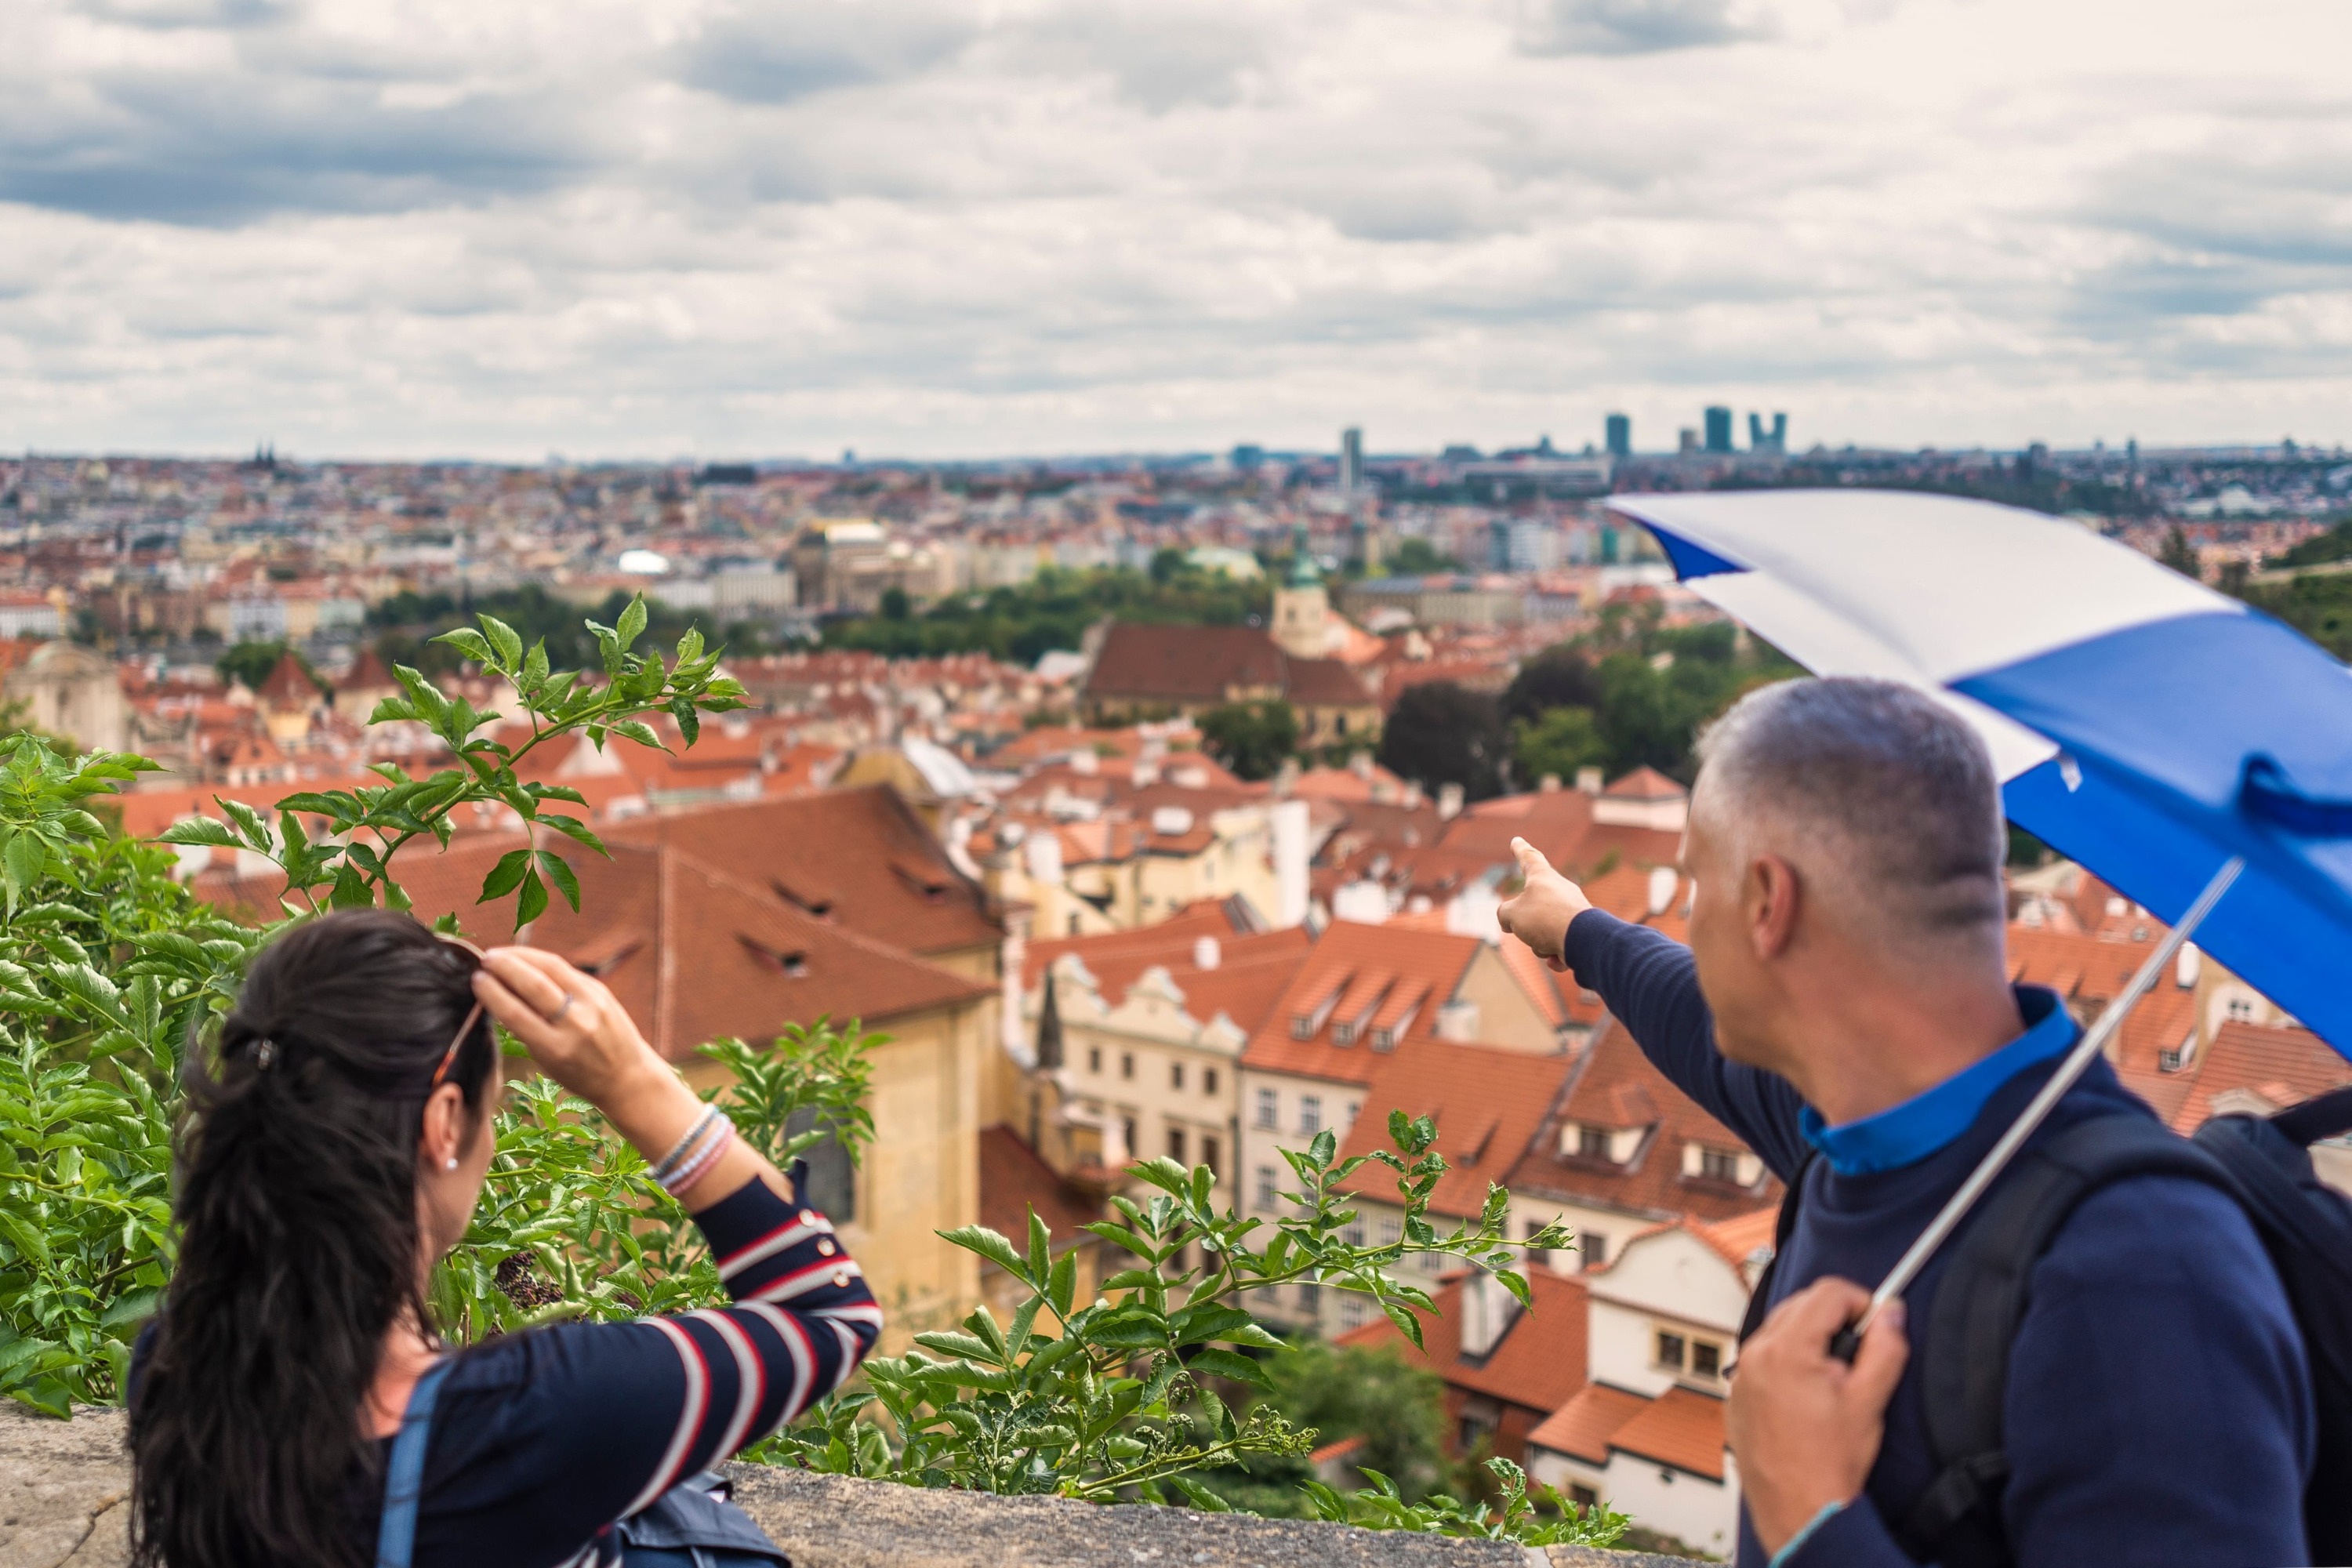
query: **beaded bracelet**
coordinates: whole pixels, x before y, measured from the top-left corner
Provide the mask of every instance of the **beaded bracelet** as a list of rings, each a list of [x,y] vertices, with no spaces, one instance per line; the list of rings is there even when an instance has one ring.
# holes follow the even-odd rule
[[[722,1117],[723,1113],[715,1103],[706,1108],[668,1152],[651,1171],[652,1178],[658,1184],[665,1184],[705,1135],[715,1119]]]
[[[736,1132],[730,1121],[721,1114],[714,1123],[711,1134],[705,1140],[701,1147],[677,1170],[660,1183],[666,1192],[675,1198],[690,1187],[713,1167],[733,1140]]]

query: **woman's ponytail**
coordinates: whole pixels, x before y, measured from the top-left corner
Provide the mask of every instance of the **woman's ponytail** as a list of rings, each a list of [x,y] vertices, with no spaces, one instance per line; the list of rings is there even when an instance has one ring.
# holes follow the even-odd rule
[[[179,1152],[180,1258],[131,1396],[130,1440],[134,1460],[134,1562],[173,1568],[364,1563],[351,1520],[371,1499],[379,1450],[362,1416],[388,1331],[403,1318],[430,1327],[419,1284],[416,1165],[422,1109],[434,1069],[473,1003],[468,978],[477,960],[403,915],[371,910],[331,914],[297,927],[257,954],[209,1067],[192,1051]],[[475,1026],[449,1075],[478,1113],[497,1053],[488,1025]]]

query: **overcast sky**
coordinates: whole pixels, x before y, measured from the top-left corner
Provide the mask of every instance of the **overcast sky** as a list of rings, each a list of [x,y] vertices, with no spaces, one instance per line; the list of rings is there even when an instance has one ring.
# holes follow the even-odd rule
[[[1790,415],[1796,445],[2352,440],[2352,5],[2332,0],[7,0],[0,5],[0,448],[235,451],[267,438],[294,456],[959,456],[1329,445],[1353,422],[1374,450],[1598,439],[1606,411],[1630,412],[1640,447],[1664,447],[1710,402]]]

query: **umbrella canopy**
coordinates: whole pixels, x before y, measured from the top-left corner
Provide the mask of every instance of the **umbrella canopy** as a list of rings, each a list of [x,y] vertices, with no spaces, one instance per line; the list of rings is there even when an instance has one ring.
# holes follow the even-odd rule
[[[2199,944],[2346,1055],[2352,1056],[2352,987],[2342,979],[2352,952],[2352,671],[2290,628],[2072,522],[1992,503],[1908,492],[1796,489],[1614,497],[1608,504],[1652,531],[1686,584],[1817,673],[1898,679],[1938,696],[1984,736],[2002,781],[2008,817],[2172,923],[2232,856],[2246,868],[2197,931]]]

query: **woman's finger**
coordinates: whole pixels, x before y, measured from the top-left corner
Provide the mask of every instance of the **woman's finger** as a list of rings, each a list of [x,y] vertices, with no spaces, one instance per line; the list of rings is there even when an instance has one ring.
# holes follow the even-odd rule
[[[484,959],[483,969],[497,978],[512,993],[544,1016],[551,1016],[562,1005],[566,988],[541,965],[529,961],[529,950],[504,948],[492,950]]]

